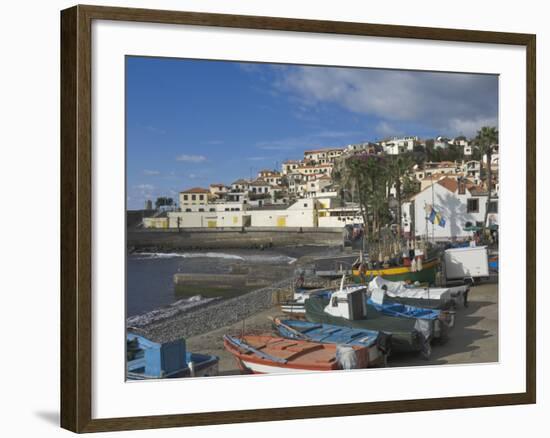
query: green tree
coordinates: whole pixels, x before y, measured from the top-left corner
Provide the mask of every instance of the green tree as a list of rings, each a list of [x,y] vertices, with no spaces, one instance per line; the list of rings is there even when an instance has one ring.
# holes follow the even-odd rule
[[[404,187],[404,181],[409,178],[409,174],[413,165],[413,161],[409,154],[400,154],[391,157],[387,163],[388,182],[390,186],[395,186],[397,206],[397,224],[398,236],[401,237],[402,201],[404,193],[403,189]]]
[[[477,133],[475,140],[478,147],[481,153],[481,156],[486,155],[487,160],[486,179],[486,185],[488,194],[487,198],[483,228],[484,232],[487,222],[489,209],[489,205],[491,201],[492,187],[492,171],[491,166],[493,145],[498,144],[499,133],[496,127],[491,127],[483,126]]]
[[[172,198],[164,197],[158,197],[155,202],[156,209],[157,209],[163,206],[172,206],[174,203]]]
[[[363,241],[363,251],[365,251],[367,239],[373,239],[379,235],[380,228],[387,215],[387,197],[386,193],[387,179],[386,157],[374,154],[364,153],[344,158],[337,163],[336,170],[333,174],[345,197],[346,192],[351,195],[352,199],[358,202],[364,226]]]

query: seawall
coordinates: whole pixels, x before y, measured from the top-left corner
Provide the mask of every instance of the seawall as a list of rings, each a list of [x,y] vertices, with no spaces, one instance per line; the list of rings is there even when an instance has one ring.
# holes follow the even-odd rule
[[[167,230],[157,229],[128,229],[127,234],[127,247],[131,250],[146,251],[200,249],[224,249],[281,247],[299,245],[314,245],[337,246],[343,245],[344,230],[337,228],[329,228],[325,229],[311,228],[260,229],[248,228],[244,230],[212,229],[189,229],[183,230],[171,229]]]

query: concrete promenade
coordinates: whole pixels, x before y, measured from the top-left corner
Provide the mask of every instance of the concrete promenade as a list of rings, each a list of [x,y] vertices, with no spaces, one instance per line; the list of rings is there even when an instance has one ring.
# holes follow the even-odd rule
[[[229,228],[231,229],[199,229],[187,230],[168,229],[164,230],[158,229],[127,229],[127,246],[130,250],[147,251],[205,249],[269,248],[291,246],[308,245],[343,246],[343,229],[328,228],[324,229],[314,228],[255,229],[247,228],[243,231],[239,229]]]

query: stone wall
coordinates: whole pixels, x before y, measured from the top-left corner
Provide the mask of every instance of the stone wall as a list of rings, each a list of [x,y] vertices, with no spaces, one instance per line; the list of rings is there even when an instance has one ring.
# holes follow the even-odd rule
[[[321,230],[314,228],[312,229],[299,229],[271,231],[261,230],[252,230],[248,229],[244,231],[226,230],[195,230],[191,231],[165,230],[142,230],[136,229],[127,231],[127,245],[130,250],[151,251],[198,249],[261,248],[278,247],[298,245],[317,245],[338,246],[343,245],[343,229],[335,229]]]

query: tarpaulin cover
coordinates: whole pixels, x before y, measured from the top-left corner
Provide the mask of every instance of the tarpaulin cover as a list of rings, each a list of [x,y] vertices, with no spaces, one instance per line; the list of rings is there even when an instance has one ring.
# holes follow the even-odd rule
[[[385,315],[374,307],[367,304],[367,316],[365,319],[351,320],[341,317],[333,316],[324,311],[325,307],[329,304],[329,300],[313,297],[305,301],[306,318],[309,322],[321,323],[353,328],[379,331],[383,331],[392,334],[392,351],[421,351],[423,348],[423,336],[415,329],[416,319],[391,316]]]
[[[399,303],[386,303],[378,304],[369,298],[367,303],[386,315],[399,317],[414,318],[429,320],[434,320],[439,318],[441,312],[439,310],[431,309],[421,308]]]

